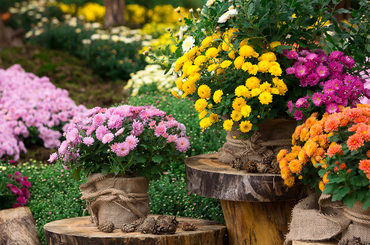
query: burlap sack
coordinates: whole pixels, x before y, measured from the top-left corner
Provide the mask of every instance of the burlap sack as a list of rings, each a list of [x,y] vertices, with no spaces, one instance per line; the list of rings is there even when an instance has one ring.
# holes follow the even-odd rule
[[[283,245],[291,244],[291,241],[323,241],[335,239],[339,240],[342,232],[347,228],[351,221],[342,214],[342,206],[335,203],[331,206],[329,205],[330,199],[325,198],[326,205],[322,206],[319,205],[319,197],[315,192],[306,198],[301,200],[293,209],[292,214],[292,220],[289,226],[289,232],[286,236],[286,239]]]
[[[87,184],[81,184],[79,187],[82,193],[81,199],[87,201],[87,208],[91,216],[91,222],[98,226],[101,222],[110,221],[114,223],[115,227],[120,227],[126,223],[131,223],[140,218],[144,218],[148,215],[150,210],[149,203],[149,193],[148,195],[149,181],[147,178],[141,177],[132,178],[112,175],[104,175],[100,173],[96,173],[88,176]]]
[[[235,130],[227,131],[226,142],[218,152],[220,162],[232,165],[233,161],[237,158],[241,159],[242,162],[252,161],[257,162],[261,162],[263,158],[275,155],[282,149],[289,149],[292,145],[292,135],[294,132],[297,124],[295,120],[277,119],[271,119],[259,125],[258,124],[259,130],[255,131],[253,135],[246,140],[240,137],[242,132]],[[233,128],[237,128],[239,124],[235,123]]]
[[[361,239],[361,243],[370,243],[370,209],[369,207],[366,211],[362,209],[362,203],[360,202],[356,202],[352,208],[348,208],[347,206],[343,207],[343,214],[352,221],[350,225],[348,226],[346,230],[343,231],[342,236],[341,242],[350,240],[354,237],[357,237]]]

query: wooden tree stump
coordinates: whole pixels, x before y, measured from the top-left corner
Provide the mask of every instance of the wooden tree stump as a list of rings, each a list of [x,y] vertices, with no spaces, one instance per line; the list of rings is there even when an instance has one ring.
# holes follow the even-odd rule
[[[15,245],[41,245],[41,242],[38,236],[33,215],[28,207],[17,207],[19,208],[6,209],[0,211],[0,244]]]
[[[120,229],[116,229],[111,233],[105,233],[98,230],[96,226],[89,222],[89,217],[79,217],[50,222],[44,226],[45,237],[48,245],[60,245],[65,244],[72,245],[76,244],[83,245],[87,244],[90,245],[117,245],[121,244],[132,245],[172,245],[179,244],[193,245],[197,244],[206,245],[221,245],[225,244],[225,238],[226,228],[223,224],[213,221],[182,217],[177,217],[179,224],[175,234],[167,235],[163,235],[143,234],[139,232],[127,233],[123,233]],[[181,229],[183,222],[188,222],[193,224],[199,228],[195,231],[184,231]],[[159,215],[152,215],[156,218]]]
[[[292,245],[336,245],[339,243],[337,242],[306,242],[298,241],[294,241],[293,240]]]
[[[284,187],[284,182],[280,175],[272,174],[249,173],[245,171],[233,169],[228,165],[219,162],[217,154],[207,154],[191,157],[185,160],[186,168],[186,181],[188,190],[199,195],[213,198],[220,199],[228,233],[229,245],[236,245],[248,244],[259,245],[282,245],[284,241],[285,235],[288,231],[288,225],[290,221],[292,209],[302,194],[302,187],[298,185],[291,188]]]

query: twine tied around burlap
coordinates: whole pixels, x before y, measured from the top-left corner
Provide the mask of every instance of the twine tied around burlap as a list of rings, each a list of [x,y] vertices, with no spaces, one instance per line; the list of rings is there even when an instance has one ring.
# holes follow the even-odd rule
[[[292,215],[292,220],[289,226],[289,232],[286,236],[286,239],[283,245],[291,244],[292,241],[308,241],[313,242],[328,241],[332,240],[339,241],[339,244],[347,244],[348,241],[356,237],[360,238],[362,243],[370,243],[370,209],[368,209],[367,214],[362,214],[362,205],[357,202],[351,210],[341,202],[335,202],[331,201],[332,196],[325,194],[320,196],[314,193],[302,200],[293,208]]]
[[[116,227],[119,227],[126,223],[130,223],[140,218],[145,218],[149,213],[149,196],[148,192],[149,182],[148,178],[140,177],[133,178],[111,175],[104,175],[100,173],[96,173],[88,176],[87,184],[81,184],[79,187],[82,193],[81,199],[87,201],[87,209],[91,216],[89,220],[97,226],[101,223],[107,221],[113,222]]]
[[[226,142],[218,152],[220,162],[226,163],[239,170],[241,169],[246,170],[249,172],[258,172],[262,173],[266,172],[275,173],[279,173],[279,170],[276,158],[277,153],[282,149],[287,149],[289,150],[292,145],[292,134],[294,133],[296,126],[296,120],[272,119],[258,125],[259,129],[253,133],[251,137],[247,139],[241,138],[241,132],[236,130],[227,131]],[[253,170],[251,165],[255,165],[257,162],[256,171]],[[238,126],[235,122],[234,128]]]

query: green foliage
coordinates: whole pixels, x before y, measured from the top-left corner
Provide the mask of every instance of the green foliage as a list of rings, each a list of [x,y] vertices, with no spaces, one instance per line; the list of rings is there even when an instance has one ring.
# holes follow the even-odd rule
[[[172,215],[197,218],[210,220],[214,220],[220,222],[224,222],[224,218],[219,200],[199,196],[188,191],[186,187],[185,174],[181,174],[177,175],[170,172],[164,174],[160,180],[151,182],[149,190],[150,200],[150,213],[155,214]]]

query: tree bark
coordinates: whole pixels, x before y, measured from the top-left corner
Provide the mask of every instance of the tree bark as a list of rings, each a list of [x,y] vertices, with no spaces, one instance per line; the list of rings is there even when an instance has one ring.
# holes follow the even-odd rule
[[[5,26],[1,18],[0,19],[0,48],[9,47],[11,43],[7,35],[6,34],[5,30]],[[1,12],[0,15],[1,17]]]
[[[125,23],[125,13],[126,9],[125,0],[104,0],[104,4],[106,9],[104,23],[104,28],[108,28],[114,26],[120,25],[124,25]]]

